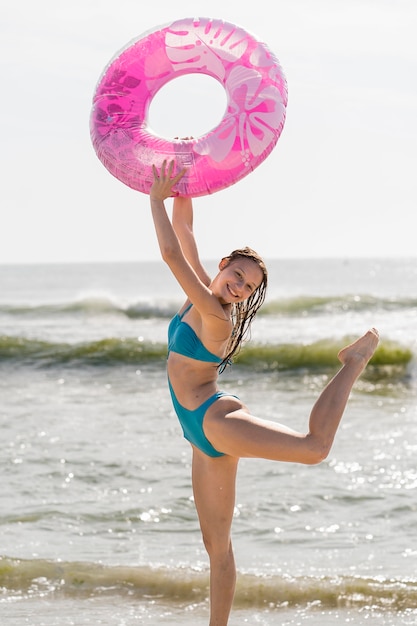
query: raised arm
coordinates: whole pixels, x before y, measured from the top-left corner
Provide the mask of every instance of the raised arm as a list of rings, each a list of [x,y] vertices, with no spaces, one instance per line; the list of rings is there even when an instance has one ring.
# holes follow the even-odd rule
[[[184,171],[179,172],[175,177],[172,177],[174,163],[172,160],[167,171],[166,164],[164,160],[161,170],[160,177],[155,166],[153,165],[154,182],[150,191],[150,201],[153,219],[159,246],[163,260],[169,263],[171,258],[180,258],[184,256],[182,250],[180,242],[167,215],[164,202],[168,198],[174,195],[173,188],[183,175]]]
[[[154,182],[150,191],[150,201],[154,223],[162,258],[166,263],[190,300],[211,325],[214,319],[230,322],[229,318],[225,313],[218,299],[200,277],[186,257],[184,253],[178,237],[166,212],[164,201],[174,195],[173,188],[184,173],[183,171],[173,177],[174,163],[173,161],[167,166],[165,161],[162,166],[160,173],[153,166]]]
[[[173,203],[172,224],[180,242],[183,251],[186,258],[197,274],[202,282],[206,285],[210,284],[211,280],[200,260],[193,229],[193,207],[191,198],[175,197]]]

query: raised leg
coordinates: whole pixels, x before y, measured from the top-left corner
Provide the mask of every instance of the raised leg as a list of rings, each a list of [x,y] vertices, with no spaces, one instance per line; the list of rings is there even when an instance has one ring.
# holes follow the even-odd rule
[[[208,411],[204,420],[204,430],[207,437],[215,448],[234,457],[256,457],[274,460],[312,464],[319,463],[328,455],[354,383],[363,371],[376,349],[379,338],[376,329],[371,329],[363,336],[340,351],[339,356],[342,366],[340,370],[324,389],[314,406],[310,415],[308,433],[302,434],[275,422],[260,419],[253,416],[237,401],[229,397],[220,398]]]

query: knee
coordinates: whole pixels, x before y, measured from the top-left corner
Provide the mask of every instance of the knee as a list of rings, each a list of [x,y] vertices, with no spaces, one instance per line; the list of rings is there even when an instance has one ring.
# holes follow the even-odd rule
[[[204,545],[207,552],[210,558],[218,558],[222,559],[232,553],[232,546],[231,541],[229,536],[223,538],[218,536],[213,535],[210,533],[203,532],[202,535]]]
[[[328,456],[330,452],[332,445],[332,441],[325,441],[320,438],[313,438],[313,436],[310,440],[310,445],[308,446],[308,450],[304,460],[305,464],[312,465],[317,465],[324,461]]]
[[[318,450],[311,453],[311,454],[308,459],[307,458],[306,464],[311,465],[317,465],[321,463],[327,458],[328,454],[328,452]]]

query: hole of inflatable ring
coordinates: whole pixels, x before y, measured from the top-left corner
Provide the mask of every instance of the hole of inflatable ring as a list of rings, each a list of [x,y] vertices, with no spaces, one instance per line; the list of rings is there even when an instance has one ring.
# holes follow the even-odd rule
[[[206,134],[219,124],[225,113],[227,106],[227,97],[224,87],[214,78],[208,75],[195,73],[181,76],[170,81],[159,90],[154,97],[149,107],[148,122],[149,130],[156,135],[169,139],[176,137],[198,137]]]

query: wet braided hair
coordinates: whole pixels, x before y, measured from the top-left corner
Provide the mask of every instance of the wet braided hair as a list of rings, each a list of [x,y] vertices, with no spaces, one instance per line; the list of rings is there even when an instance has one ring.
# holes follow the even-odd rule
[[[242,302],[232,304],[231,318],[233,323],[233,328],[226,351],[226,355],[219,366],[219,370],[223,371],[225,367],[231,363],[234,356],[239,353],[243,342],[248,336],[251,324],[257,312],[265,300],[268,274],[266,266],[263,260],[255,251],[248,247],[233,251],[229,256],[222,259],[225,268],[232,262],[238,259],[243,258],[254,261],[260,268],[263,274],[262,282],[248,298]]]

